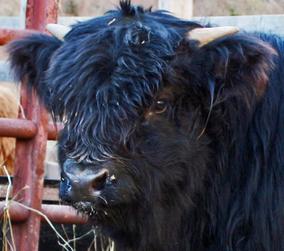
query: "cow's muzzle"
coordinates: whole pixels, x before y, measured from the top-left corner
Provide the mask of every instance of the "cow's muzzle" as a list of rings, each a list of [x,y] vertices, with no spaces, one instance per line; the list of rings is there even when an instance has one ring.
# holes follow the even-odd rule
[[[72,173],[66,173],[62,176],[60,186],[60,194],[59,192],[60,197],[63,201],[70,202],[88,201],[91,202],[96,200],[96,199],[101,193],[105,188],[106,185],[110,182],[109,173],[107,169],[103,168],[92,174],[80,174],[76,175]]]

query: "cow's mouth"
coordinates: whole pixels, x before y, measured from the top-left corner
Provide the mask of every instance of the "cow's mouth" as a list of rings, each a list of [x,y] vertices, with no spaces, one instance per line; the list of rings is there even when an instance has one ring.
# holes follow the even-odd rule
[[[80,213],[82,213],[90,217],[91,217],[97,213],[97,209],[96,211],[94,204],[91,202],[86,202],[80,201],[82,202],[76,202],[72,203],[72,206]]]
[[[104,221],[105,221],[108,216],[108,213],[106,209],[107,208],[99,207],[93,202],[83,201],[79,201],[81,202],[76,202],[72,203],[72,206],[76,209],[78,213],[84,215],[82,216],[87,216],[89,220],[95,222],[93,223],[98,223]]]

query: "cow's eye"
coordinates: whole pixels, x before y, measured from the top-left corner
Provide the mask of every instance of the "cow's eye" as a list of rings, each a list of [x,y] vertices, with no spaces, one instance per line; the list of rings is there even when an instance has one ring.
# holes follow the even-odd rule
[[[166,111],[168,107],[168,102],[164,100],[159,100],[157,101],[156,102],[153,110],[156,114],[160,114]]]

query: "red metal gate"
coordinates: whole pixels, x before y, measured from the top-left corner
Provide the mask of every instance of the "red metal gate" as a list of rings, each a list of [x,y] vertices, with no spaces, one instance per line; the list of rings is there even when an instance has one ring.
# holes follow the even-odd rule
[[[48,117],[47,113],[36,97],[35,93],[29,94],[26,87],[26,83],[22,83],[21,88],[21,103],[23,113],[19,114],[19,119],[8,119],[0,118],[0,137],[17,137],[15,167],[13,181],[13,191],[12,196],[16,195],[16,200],[29,207],[40,211],[46,215],[53,223],[72,223],[76,224],[85,222],[85,220],[79,217],[74,210],[67,206],[51,205],[42,204],[42,197],[44,186],[44,162],[47,139],[55,140],[57,135],[56,128],[52,125],[48,123]],[[16,203],[11,203],[9,206],[10,217],[13,223],[13,229],[16,251],[33,251],[38,250],[38,244],[40,228],[41,215],[22,206]],[[58,0],[27,0],[26,23],[26,30],[18,30],[0,29],[0,46],[17,37],[22,36],[34,30],[44,32],[47,23],[56,23],[57,19]],[[6,206],[5,201],[0,201],[0,216],[2,215]]]

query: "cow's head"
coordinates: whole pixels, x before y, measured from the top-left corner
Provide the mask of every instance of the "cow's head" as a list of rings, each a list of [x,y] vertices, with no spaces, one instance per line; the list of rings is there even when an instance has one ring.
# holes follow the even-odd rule
[[[128,241],[136,240],[141,232],[148,231],[147,236],[171,238],[180,231],[179,227],[181,222],[192,214],[192,223],[195,219],[195,209],[205,210],[204,194],[212,185],[211,181],[218,170],[213,167],[222,148],[234,140],[234,131],[243,129],[250,118],[254,106],[265,90],[268,71],[271,65],[272,50],[260,40],[249,38],[244,34],[235,34],[237,29],[221,30],[204,28],[195,23],[178,19],[164,12],[153,12],[132,6],[127,2],[121,2],[121,10],[111,11],[101,17],[74,25],[67,34],[63,34],[52,26],[52,30],[64,40],[45,35],[34,35],[12,43],[9,47],[12,65],[19,79],[27,78],[54,117],[65,124],[59,140],[59,156],[62,172],[60,195],[62,199],[70,202],[79,210],[87,213],[94,222],[110,233],[115,238],[122,238],[127,233]]]

